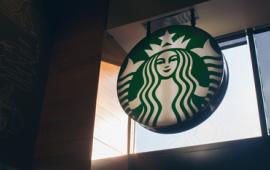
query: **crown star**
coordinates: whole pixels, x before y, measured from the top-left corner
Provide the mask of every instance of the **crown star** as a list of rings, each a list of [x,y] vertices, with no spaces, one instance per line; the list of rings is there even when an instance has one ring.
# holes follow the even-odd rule
[[[161,44],[160,45],[156,44],[149,44],[151,49],[146,49],[145,52],[147,53],[148,57],[152,57],[155,54],[162,51],[169,49],[176,48],[185,49],[187,46],[190,40],[191,39],[186,39],[185,41],[185,36],[182,36],[178,38],[174,41],[172,39],[176,33],[169,33],[167,30],[164,35],[158,38],[161,40]]]
[[[158,38],[163,42],[161,42],[161,46],[163,46],[167,44],[173,45],[171,44],[173,44],[173,40],[172,39],[175,34],[175,33],[170,34],[167,30],[164,35],[161,37]]]

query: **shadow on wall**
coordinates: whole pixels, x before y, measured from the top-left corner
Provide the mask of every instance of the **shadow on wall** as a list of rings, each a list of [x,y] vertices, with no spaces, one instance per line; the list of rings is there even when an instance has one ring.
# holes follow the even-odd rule
[[[7,166],[1,163],[0,164],[0,169],[3,170],[18,170],[18,169]]]

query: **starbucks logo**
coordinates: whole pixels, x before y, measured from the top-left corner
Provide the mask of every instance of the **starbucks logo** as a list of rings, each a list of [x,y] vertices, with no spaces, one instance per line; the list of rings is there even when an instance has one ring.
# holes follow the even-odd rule
[[[156,31],[139,42],[130,52],[123,63],[118,77],[117,90],[120,103],[126,113],[143,126],[153,131],[164,133],[173,133],[183,131],[191,128],[199,124],[212,114],[222,99],[226,90],[227,84],[227,70],[226,63],[219,47],[215,40],[207,33],[200,29],[188,26],[171,26]]]

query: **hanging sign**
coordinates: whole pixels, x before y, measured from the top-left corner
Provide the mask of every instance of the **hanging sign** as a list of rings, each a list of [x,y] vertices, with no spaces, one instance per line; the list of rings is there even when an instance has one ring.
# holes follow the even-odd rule
[[[126,113],[137,122],[144,127],[150,130],[161,133],[174,133],[183,131],[192,128],[202,122],[212,114],[221,101],[226,91],[228,79],[226,63],[217,42],[207,33],[201,29],[189,26],[181,26],[180,25],[163,28],[149,35],[139,42],[130,52],[122,64],[118,78],[117,86],[117,90],[120,103]]]

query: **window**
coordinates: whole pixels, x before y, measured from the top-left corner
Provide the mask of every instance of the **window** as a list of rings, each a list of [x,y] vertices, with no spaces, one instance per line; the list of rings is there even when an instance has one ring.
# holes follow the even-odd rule
[[[260,33],[254,35],[255,42],[257,55],[257,58],[259,70],[262,91],[264,103],[264,109],[266,116],[267,124],[268,128],[269,129],[270,129],[270,80],[268,73],[270,72],[269,63],[270,65],[270,50],[269,46],[270,42],[270,31],[266,32]],[[268,135],[270,132],[270,130],[269,130],[268,130]]]
[[[149,131],[138,125],[136,125],[135,148],[135,152],[143,152],[166,149],[198,145],[242,139],[261,136],[260,124],[259,119],[256,96],[251,62],[248,45],[237,46],[223,51],[228,63],[230,77],[227,92],[222,102],[216,111],[205,121],[198,126],[182,133],[167,135],[154,133]]]

